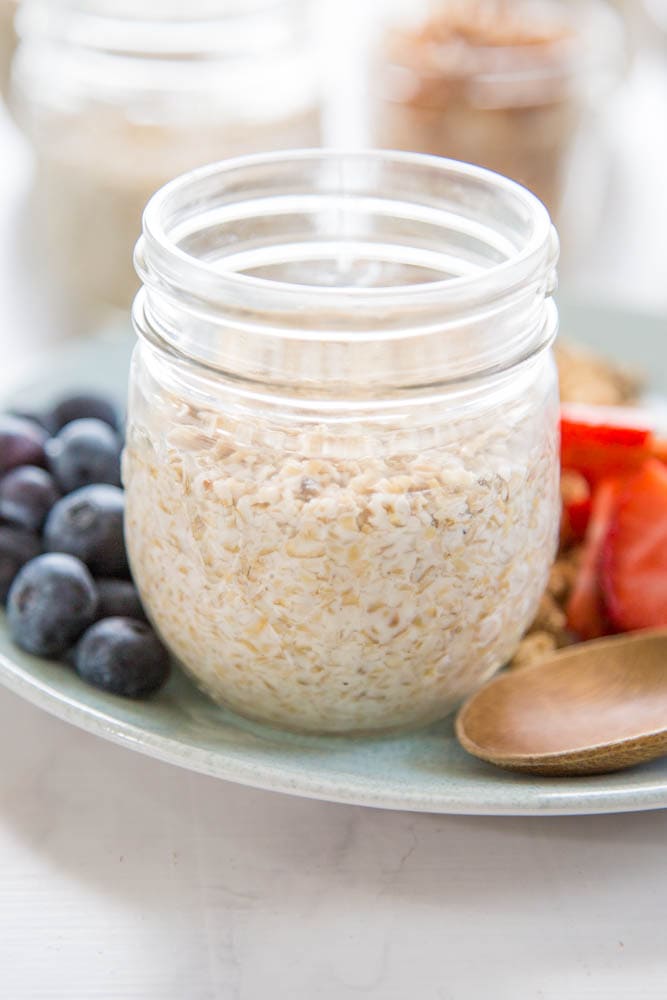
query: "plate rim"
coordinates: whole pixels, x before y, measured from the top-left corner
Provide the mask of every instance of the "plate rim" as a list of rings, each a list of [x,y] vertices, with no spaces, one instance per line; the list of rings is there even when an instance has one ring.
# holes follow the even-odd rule
[[[667,778],[648,788],[625,787],[609,789],[577,791],[571,784],[577,779],[553,779],[554,792],[529,790],[521,784],[499,786],[503,791],[497,801],[490,795],[485,802],[473,797],[469,802],[458,793],[448,794],[444,785],[442,792],[428,795],[400,791],[392,794],[380,789],[370,780],[347,776],[347,792],[337,776],[312,778],[307,775],[296,777],[277,765],[225,761],[224,753],[208,750],[172,737],[160,736],[132,723],[120,720],[108,713],[72,700],[57,688],[38,678],[0,652],[0,684],[36,707],[71,725],[123,747],[169,764],[214,778],[257,789],[339,804],[388,810],[448,815],[527,817],[608,814],[646,811],[667,807]],[[561,781],[569,787],[559,791]]]

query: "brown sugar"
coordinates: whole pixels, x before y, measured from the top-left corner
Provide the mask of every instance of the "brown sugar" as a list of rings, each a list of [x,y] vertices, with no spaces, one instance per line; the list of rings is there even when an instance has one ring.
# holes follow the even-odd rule
[[[381,101],[377,107],[376,137],[379,145],[445,156],[484,166],[509,176],[530,188],[557,215],[564,179],[565,163],[580,122],[581,103],[571,83],[577,41],[570,23],[551,8],[547,17],[536,4],[506,0],[468,0],[452,3],[416,28],[395,28],[386,35],[379,73]]]

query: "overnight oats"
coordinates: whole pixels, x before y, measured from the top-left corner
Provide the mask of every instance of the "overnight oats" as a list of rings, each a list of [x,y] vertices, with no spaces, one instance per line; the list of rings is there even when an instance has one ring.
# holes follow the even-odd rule
[[[149,197],[171,178],[200,164],[245,153],[317,145],[320,137],[320,106],[316,68],[306,16],[310,0],[196,0],[184,5],[178,0],[24,0],[18,21],[21,41],[15,62],[12,96],[16,117],[34,147],[37,165],[33,209],[35,239],[54,299],[71,326],[85,329],[112,308],[128,310],[139,286],[131,257],[141,229],[141,214]]]
[[[574,143],[595,99],[607,90],[617,70],[622,48],[619,21],[601,0],[582,0],[576,4],[555,0],[440,0],[434,3],[412,5],[409,20],[388,30],[373,68],[374,139],[378,146],[437,154],[479,164],[515,179],[533,191],[556,217],[560,207]]]
[[[398,153],[329,154],[313,152],[244,158],[193,172],[159,191],[146,210],[136,261],[144,284],[133,310],[139,339],[133,360],[124,480],[127,492],[127,539],[133,573],[149,616],[178,660],[211,697],[248,717],[297,730],[334,733],[393,730],[438,720],[511,657],[539,605],[556,548],[559,512],[557,377],[550,349],[558,325],[552,293],[558,245],[546,211],[527,190],[483,170],[434,158]]]

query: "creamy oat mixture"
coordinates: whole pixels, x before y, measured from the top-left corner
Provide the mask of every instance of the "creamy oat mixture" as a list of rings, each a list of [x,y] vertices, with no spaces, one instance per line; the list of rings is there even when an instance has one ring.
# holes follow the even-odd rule
[[[445,716],[462,698],[510,658],[537,609],[555,552],[559,509],[555,388],[551,375],[526,406],[526,398],[466,419],[456,416],[416,433],[411,448],[378,450],[379,428],[360,424],[337,437],[323,427],[302,431],[269,426],[249,414],[237,420],[230,414],[180,403],[152,385],[136,361],[124,474],[127,496],[127,534],[132,566],[145,606],[170,648],[210,696],[249,717],[297,729],[326,732],[385,730],[428,722]]]

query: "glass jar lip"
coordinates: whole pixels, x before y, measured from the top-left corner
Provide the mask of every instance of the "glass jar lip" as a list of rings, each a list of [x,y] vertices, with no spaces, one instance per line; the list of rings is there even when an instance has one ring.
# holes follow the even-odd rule
[[[333,317],[340,309],[375,313],[376,309],[438,307],[460,310],[473,305],[477,310],[536,281],[550,295],[555,286],[554,271],[559,251],[558,238],[547,209],[532,192],[510,179],[482,167],[427,154],[388,150],[303,149],[240,156],[197,168],[170,181],[153,195],[144,210],[142,232],[135,251],[135,267],[145,284],[178,285],[200,297],[214,296],[216,302],[252,302],[254,312],[261,313],[264,308],[302,316],[310,310],[326,309]],[[361,162],[395,165],[434,171],[504,192],[532,223],[530,236],[518,251],[506,259],[474,273],[421,283],[368,287],[299,284],[220,269],[182,249],[170,234],[168,220],[179,213],[178,207],[192,187],[215,178],[232,181],[251,168],[293,163],[294,167],[314,161],[330,164]],[[299,337],[308,336],[302,329]]]
[[[23,0],[16,14],[16,25],[19,38],[66,46],[85,52],[126,57],[177,57],[222,51],[244,53],[247,48],[261,47],[267,35],[275,42],[275,27],[257,29],[257,19],[306,5],[309,0],[193,0],[185,6],[178,0],[172,0],[171,4],[130,2],[126,0],[124,6],[114,0]]]

